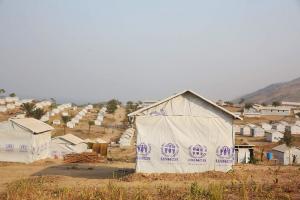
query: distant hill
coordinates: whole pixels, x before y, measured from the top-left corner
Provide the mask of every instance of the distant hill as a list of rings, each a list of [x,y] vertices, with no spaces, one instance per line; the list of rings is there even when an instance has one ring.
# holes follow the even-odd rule
[[[271,103],[275,101],[295,101],[300,102],[300,78],[298,78],[291,81],[287,82],[273,84],[254,92],[243,96],[235,100],[234,101],[234,102],[238,102],[241,98],[245,99],[245,102],[258,103]]]

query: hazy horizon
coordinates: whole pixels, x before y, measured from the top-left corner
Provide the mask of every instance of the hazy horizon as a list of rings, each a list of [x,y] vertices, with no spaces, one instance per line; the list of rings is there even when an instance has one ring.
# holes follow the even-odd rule
[[[262,88],[273,83],[288,81],[300,77],[300,39],[300,0],[270,0],[260,1],[238,0],[191,1],[185,2],[176,0],[156,1],[123,1],[119,0],[105,1],[70,1],[48,0],[42,1],[0,0],[0,79],[0,88],[4,88],[8,93],[15,92],[19,97],[44,99],[55,98],[60,102],[91,103],[116,98],[122,101],[133,100],[155,100],[163,98],[186,89],[191,89],[208,98],[215,100],[221,99],[230,100]]]

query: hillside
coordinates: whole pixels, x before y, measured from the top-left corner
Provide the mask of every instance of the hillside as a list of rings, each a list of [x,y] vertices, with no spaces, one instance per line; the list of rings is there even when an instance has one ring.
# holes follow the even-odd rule
[[[300,78],[298,78],[291,81],[287,82],[273,84],[249,94],[243,96],[235,100],[235,102],[240,100],[241,98],[245,99],[245,102],[260,103],[270,103],[274,101],[296,101],[300,102]]]

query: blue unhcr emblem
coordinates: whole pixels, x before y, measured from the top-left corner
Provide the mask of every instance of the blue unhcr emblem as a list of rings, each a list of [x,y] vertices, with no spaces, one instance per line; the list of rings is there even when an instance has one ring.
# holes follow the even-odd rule
[[[216,151],[216,154],[218,158],[216,160],[217,163],[222,164],[232,164],[234,159],[234,149],[233,147],[225,146],[219,146]]]
[[[140,160],[150,160],[149,154],[151,153],[151,145],[149,144],[142,143],[138,145],[137,146],[137,159]]]
[[[177,156],[179,151],[179,146],[176,144],[170,143],[166,143],[168,144],[163,144],[161,147],[161,151],[162,155],[161,160],[173,161],[177,161],[178,160]]]
[[[191,145],[189,148],[189,154],[191,158],[187,160],[190,162],[198,164],[205,163],[206,163],[207,159],[206,160],[207,154],[207,147],[205,145],[201,145],[197,144],[195,145]]]

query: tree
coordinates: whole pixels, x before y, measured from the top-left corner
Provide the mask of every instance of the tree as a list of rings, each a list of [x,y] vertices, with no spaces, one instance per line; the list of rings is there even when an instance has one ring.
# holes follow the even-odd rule
[[[5,89],[0,89],[0,95],[4,94],[6,92]]]
[[[120,103],[118,100],[114,99],[113,99],[107,102],[107,112],[111,114],[113,114],[117,108],[117,107]]]
[[[139,103],[135,103],[131,101],[128,101],[126,104],[126,113],[128,114],[137,110],[140,104]]]
[[[277,107],[277,106],[281,106],[281,103],[278,101],[274,101],[272,104],[272,106]]]
[[[245,99],[243,98],[241,98],[239,102],[239,104],[241,104],[245,102]]]
[[[95,125],[95,122],[90,120],[89,122],[88,120],[89,129],[88,130],[88,134],[90,134],[90,132],[91,126]]]
[[[36,119],[40,120],[42,116],[46,113],[43,109],[39,108],[37,108],[32,111],[32,116],[30,116]]]
[[[264,106],[267,106],[267,103],[264,102],[260,105]]]
[[[33,112],[35,109],[35,104],[33,103],[24,103],[21,105],[21,109],[25,112],[25,116],[28,117],[32,117],[33,113]]]
[[[249,109],[253,107],[253,103],[246,103],[245,106],[246,109]]]
[[[46,112],[42,109],[40,108],[36,108],[34,103],[25,103],[21,105],[21,109],[25,112],[25,116],[28,117],[32,117],[39,120]]]
[[[289,151],[289,165],[291,161],[290,154],[290,150],[294,143],[295,139],[292,135],[291,132],[292,131],[286,130],[284,134],[284,136],[279,142],[279,143],[284,144],[288,147]]]
[[[9,94],[10,97],[16,97],[16,94],[14,93]]]
[[[67,124],[71,119],[71,117],[69,116],[61,116],[62,122],[63,120],[64,130],[64,134],[66,134],[66,130]]]

